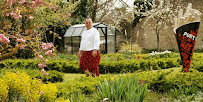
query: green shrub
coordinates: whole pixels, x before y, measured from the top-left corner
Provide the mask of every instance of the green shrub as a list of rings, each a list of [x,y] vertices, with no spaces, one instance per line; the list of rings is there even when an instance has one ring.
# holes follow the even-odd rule
[[[89,77],[79,77],[81,78],[77,78],[74,80],[69,81],[66,83],[58,83],[56,84],[58,91],[58,97],[63,97],[65,99],[69,99],[71,94],[74,93],[81,93],[87,95],[89,95],[96,91],[96,87],[98,82],[98,78],[96,77],[97,78]]]
[[[115,61],[100,61],[99,67],[100,73],[119,73],[134,72],[140,70],[153,70],[170,68],[180,66],[180,61],[179,63],[180,58],[163,58],[159,59],[146,59],[148,60],[142,59],[130,59]],[[71,73],[82,73],[82,71],[79,66],[79,61],[75,61],[57,60],[49,60],[47,64],[47,68],[50,70],[55,70],[60,72]],[[37,60],[28,60],[18,59],[14,60],[10,59],[4,61],[6,64],[14,68],[27,69],[38,69],[38,65],[39,61]]]
[[[170,71],[159,71],[143,72],[137,73],[138,76],[144,80],[149,80],[150,86],[149,84],[149,89],[163,93],[164,92],[168,92],[172,89],[177,88],[188,88],[194,86],[195,86],[200,89],[202,89],[203,87],[203,73],[195,71],[188,73],[180,72],[176,72],[172,70]]]
[[[46,84],[42,84],[40,88],[41,88],[41,91],[45,94],[42,94],[39,100],[42,102],[54,102],[55,98],[56,100],[57,93],[58,91],[56,86],[54,85],[56,84],[50,83]]]
[[[9,90],[8,94],[8,98],[6,98],[10,101],[12,101],[20,99],[20,97],[23,97],[23,100],[29,100],[29,96],[27,92],[27,90],[24,84],[25,83],[28,86],[26,87],[30,87],[31,84],[30,83],[31,80],[29,76],[25,73],[21,73],[20,75],[24,81],[24,83],[19,76],[15,73],[12,73],[8,72],[7,74],[6,72],[3,78],[4,83],[5,82],[8,87]],[[37,94],[36,97],[38,96]]]
[[[170,90],[170,92],[174,98],[178,98],[178,96],[185,95],[187,96],[198,93],[200,89],[196,86],[190,86],[186,87],[180,86],[178,85],[177,89],[176,87]]]
[[[100,73],[119,73],[134,72],[138,70],[153,70],[170,68],[175,67],[181,66],[180,65],[179,61],[178,63],[179,58],[169,58],[165,59],[161,59],[153,60],[155,59],[146,60],[142,59],[136,60],[130,60],[114,61],[107,61],[109,62],[104,61],[100,61],[99,67]]]
[[[50,74],[48,76],[41,73],[41,71],[37,69],[14,69],[16,70],[23,73],[24,72],[26,72],[30,77],[34,79],[35,78],[42,80],[44,83],[52,82],[53,83],[59,82],[63,82],[63,75],[65,75],[61,72],[60,72],[53,70],[49,70],[46,72]],[[0,78],[4,76],[3,75],[7,72],[13,72],[12,70],[5,68],[4,68],[0,70]]]
[[[40,95],[38,94],[39,90],[40,83],[39,80],[33,79],[35,80],[31,80],[29,76],[25,73],[19,73],[19,74],[22,78],[24,81],[24,83],[21,79],[16,73],[13,73],[7,72],[2,79],[6,84],[8,87],[8,93],[6,98],[4,99],[8,101],[21,100],[30,100],[29,97],[28,92],[27,94],[28,90],[26,88],[27,85],[28,89],[30,89],[29,92],[30,95],[32,100],[35,101],[37,101],[39,99]],[[32,83],[36,83],[37,84],[32,84]],[[26,87],[25,85],[26,84]]]
[[[33,49],[28,46],[27,46],[23,49],[18,49],[17,54],[15,55],[17,58],[24,59],[34,58],[34,53]]]
[[[191,64],[191,68],[193,68],[199,71],[199,72],[203,72],[203,56],[200,55],[195,53],[193,56]]]
[[[66,54],[62,54],[61,53],[57,54],[57,56],[53,59],[57,60],[61,60],[62,59],[68,61],[78,61],[79,60],[78,56],[74,55]],[[51,59],[50,57],[49,59]]]
[[[123,55],[124,54],[116,53],[114,54],[101,54],[101,61],[115,61],[124,60],[125,59]]]
[[[50,100],[54,100],[56,97],[57,90],[55,85],[53,84],[42,84],[42,82],[38,79],[32,79],[25,73],[24,72],[20,73],[18,72],[21,77],[21,78],[15,73],[7,72],[6,72],[4,76],[0,79],[1,83],[0,84],[0,100],[9,101],[13,102],[14,101],[30,101],[30,99],[34,102],[38,102],[36,101],[40,100],[43,102],[47,102]],[[47,99],[45,98],[49,98],[48,101],[42,99]],[[22,77],[23,81],[21,80]],[[7,88],[8,92],[6,90]],[[29,95],[28,93],[29,90]],[[26,87],[25,85],[26,83]],[[42,92],[44,93],[41,93]],[[2,95],[4,96],[1,96]]]
[[[169,101],[176,102],[202,102],[203,100],[203,93],[200,91],[191,95],[180,95],[176,97],[178,98],[174,98]]]
[[[8,87],[5,82],[1,79],[0,80],[0,99],[2,99],[2,100],[7,97],[8,91]]]
[[[194,52],[198,53],[202,53],[203,52],[203,48],[201,49],[195,49]]]
[[[48,75],[46,75],[42,74],[40,70],[31,69],[23,70],[15,69],[21,71],[22,72],[26,72],[30,77],[40,79],[45,83],[51,82],[54,83],[59,82],[63,82],[63,76],[64,74],[60,72],[53,70],[49,70],[46,72],[50,74]]]

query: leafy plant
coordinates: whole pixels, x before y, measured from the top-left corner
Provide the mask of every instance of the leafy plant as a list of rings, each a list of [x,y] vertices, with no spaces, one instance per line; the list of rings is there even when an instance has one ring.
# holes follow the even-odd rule
[[[147,89],[147,84],[144,82],[134,77],[136,76],[126,77],[122,77],[120,76],[114,79],[112,76],[112,78],[107,80],[105,79],[104,81],[102,80],[99,81],[98,87],[99,89],[98,96],[100,96],[100,99],[108,98],[109,99],[112,101],[118,102],[125,101],[127,102],[132,101],[139,102],[143,101],[146,95]]]
[[[197,86],[192,86],[186,87],[180,86],[178,85],[177,89],[175,86],[173,90],[172,88],[170,91],[173,97],[177,98],[179,96],[184,95],[188,96],[196,93],[200,90]]]
[[[186,95],[182,94],[184,95],[177,96],[177,98],[173,99],[170,100],[173,102],[202,102],[203,100],[203,93],[200,91],[191,95]]]

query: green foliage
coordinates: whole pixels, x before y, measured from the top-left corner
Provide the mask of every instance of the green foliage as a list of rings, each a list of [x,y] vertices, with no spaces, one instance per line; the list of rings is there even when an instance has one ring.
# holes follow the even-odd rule
[[[58,54],[57,55],[54,59],[61,60],[62,59],[68,61],[78,61],[79,60],[78,56],[75,55],[65,54],[60,53]]]
[[[8,96],[8,100],[11,101],[17,100],[21,97],[23,97],[23,100],[29,100],[29,96],[27,92],[26,85],[25,87],[24,83],[28,86],[30,87],[31,85],[30,81],[31,81],[29,76],[25,73],[21,73],[20,76],[23,78],[24,82],[23,84],[23,82],[20,78],[16,73],[6,73],[3,78],[3,80],[6,84],[8,87],[9,91]],[[39,97],[37,94],[36,97]]]
[[[105,54],[101,55],[101,61],[115,61],[124,60],[124,58],[123,54],[119,53],[114,53],[116,54]]]
[[[193,56],[191,64],[191,68],[193,68],[201,72],[203,72],[203,61],[202,63],[203,59],[203,56],[199,54],[196,54],[196,52]]]
[[[24,71],[30,76],[33,78],[41,79],[44,83],[52,82],[53,83],[59,82],[63,82],[63,76],[64,74],[60,72],[54,70],[50,70],[46,72],[50,74],[49,75],[45,75],[43,74],[38,70],[26,69],[28,70],[21,70]]]
[[[197,86],[190,86],[186,87],[180,86],[178,85],[177,89],[175,86],[175,88],[170,90],[170,94],[171,93],[173,97],[177,98],[182,95],[186,95],[187,96],[198,93],[199,89]]]
[[[145,83],[140,80],[138,82],[138,79],[134,77],[136,76],[126,77],[122,77],[120,76],[114,79],[113,76],[111,79],[105,80],[100,80],[98,86],[99,89],[98,96],[100,96],[100,100],[107,98],[114,102],[119,102],[124,101],[128,102],[132,101],[137,102],[142,102],[144,99],[146,95],[147,90],[147,86],[146,83]]]
[[[31,78],[35,79],[35,78],[39,79],[45,83],[51,82],[54,83],[59,82],[63,82],[63,76],[64,74],[60,72],[54,70],[50,70],[46,72],[50,74],[48,76],[41,73],[41,71],[36,69],[14,69],[16,70],[23,73],[24,72],[26,72]],[[3,75],[7,72],[12,72],[12,71],[6,68],[4,68],[0,70],[0,78],[4,76]]]
[[[94,15],[95,12],[96,14],[94,6],[96,5],[96,1],[94,0],[78,0],[80,1],[77,5],[77,7],[74,13],[73,14],[73,15],[75,19],[72,23],[73,24],[84,23],[85,18],[90,17],[94,20],[93,21],[95,20]]]
[[[38,79],[33,78],[33,79],[25,73],[23,72],[18,74],[22,77],[21,78],[17,75],[16,73],[6,72],[4,76],[0,79],[1,83],[0,84],[0,100],[11,101],[30,101],[30,97],[33,102],[38,102],[36,101],[40,100],[43,102],[47,102],[47,99],[45,98],[49,98],[49,100],[54,100],[56,97],[57,90],[55,84],[42,84],[42,82]],[[43,95],[39,93],[43,92]],[[20,79],[22,78],[23,80],[23,81]],[[28,93],[29,90],[29,95]]]
[[[51,25],[52,26],[62,27],[67,25],[66,22],[68,21],[69,17],[65,15],[69,14],[67,13],[72,13],[76,7],[77,6],[77,2],[73,3],[69,2],[63,2],[63,0],[50,0],[45,2],[49,5],[48,6],[44,6],[40,7],[37,9],[35,11],[34,15],[35,15],[37,19],[35,19],[38,24],[40,24],[41,27],[47,27]],[[38,19],[40,20],[37,20]]]
[[[7,72],[1,80],[7,85],[4,86],[8,86],[8,93],[6,98],[4,99],[8,101],[21,100],[29,100],[28,89],[27,91],[26,87],[27,86],[30,91],[29,92],[30,95],[32,100],[35,101],[37,101],[39,99],[40,95],[38,93],[40,84],[39,80],[33,79],[35,80],[31,80],[29,76],[25,73],[20,73],[20,75],[24,81],[24,84],[23,82],[20,78],[16,73],[9,73]],[[2,88],[1,86],[0,90]],[[26,86],[24,85],[26,84]]]
[[[78,94],[82,93],[87,95],[92,94],[96,89],[96,85],[97,87],[98,80],[97,78],[89,77],[79,77],[81,78],[76,78],[76,79],[72,81],[68,81],[67,83],[57,83],[56,85],[58,89],[59,93],[58,91],[58,96],[65,98],[63,99],[68,99],[72,93]]]
[[[178,97],[173,100],[170,101],[175,102],[202,102],[203,100],[203,93],[200,91],[191,95],[183,95],[177,96]]]
[[[18,58],[25,59],[34,58],[34,53],[33,49],[28,46],[27,46],[23,49],[18,49],[18,51],[16,55],[14,55]]]
[[[25,69],[38,69],[39,68],[38,65],[40,61],[39,60],[27,59],[8,59],[4,60],[4,63],[9,66],[14,68]],[[0,63],[1,68],[4,68],[5,67],[3,63]]]
[[[59,60],[52,60],[48,62],[47,65],[50,70],[56,70],[61,72],[70,73],[81,73],[82,72],[80,68],[79,67],[79,62],[77,61],[73,61]]]
[[[70,100],[69,99],[65,100],[62,98],[58,98],[57,97],[56,102],[70,102]]]
[[[163,93],[165,92],[169,92],[171,90],[176,90],[173,88],[179,88],[188,89],[189,91],[185,93],[190,93],[194,92],[194,90],[196,91],[203,88],[203,73],[194,71],[194,72],[187,73],[181,72],[176,72],[172,70],[170,71],[161,71],[145,72],[141,72],[137,74],[138,76],[144,80],[149,80],[150,83],[149,88],[156,91]],[[196,89],[197,87],[199,89],[197,90]],[[195,88],[192,86],[196,86]]]
[[[160,69],[164,68],[163,69],[175,67],[179,66],[181,64],[178,62],[178,58],[165,58],[167,59],[163,58],[165,59],[161,59],[153,60],[155,59],[146,60],[142,59],[132,60],[113,61],[100,61],[99,67],[100,69],[100,73],[117,73],[134,72],[138,70],[149,70],[156,69]]]
[[[98,98],[99,97],[95,94],[97,93],[90,94],[92,95],[87,95],[83,93],[80,91],[75,91],[77,92],[73,92],[70,96],[70,101],[73,102],[96,102],[96,101]]]
[[[63,76],[64,74],[60,72],[53,70],[49,70],[51,71],[46,71],[50,74],[47,76],[45,76],[44,80],[42,77],[43,81],[44,82],[48,82],[46,81],[54,83],[59,82],[63,82]]]
[[[134,59],[122,60],[123,58],[122,56],[118,54],[116,59],[119,61],[100,61],[99,67],[100,73],[119,73],[134,72],[140,70],[144,70],[161,69],[165,69],[179,66],[180,65],[179,58],[168,58],[154,59],[150,59],[146,60],[141,58]],[[47,64],[48,69],[53,70],[60,71],[58,72],[73,73],[82,73],[82,71],[79,67],[79,62],[77,61],[58,60],[57,60],[49,60]],[[27,69],[38,69],[38,61],[34,60],[28,60],[18,59],[14,60],[11,59],[3,61],[6,63],[6,64],[14,68]],[[5,67],[4,65],[0,63],[0,66]],[[108,57],[110,59],[114,57]]]
[[[203,48],[201,49],[195,49],[194,52],[198,53],[202,53],[203,52]],[[203,39],[202,40],[203,42]]]
[[[0,99],[3,99],[7,97],[8,91],[8,87],[5,82],[1,79],[0,80]]]
[[[40,88],[41,88],[41,91],[45,94],[42,94],[39,100],[42,102],[52,102],[56,99],[57,93],[58,91],[56,86],[54,85],[56,84],[50,83],[46,84],[42,84]]]

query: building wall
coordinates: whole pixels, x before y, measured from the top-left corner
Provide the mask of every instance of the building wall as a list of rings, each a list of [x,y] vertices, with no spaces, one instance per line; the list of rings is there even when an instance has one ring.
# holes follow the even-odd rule
[[[157,48],[157,39],[155,30],[151,27],[154,27],[155,23],[153,20],[149,20],[147,24],[146,22],[146,25],[143,25],[146,20],[147,19],[144,19],[135,27],[134,32],[134,37],[136,42],[142,47],[148,49],[153,49]],[[168,28],[163,28],[160,32],[160,48],[163,50],[167,50],[174,49],[178,50],[178,46],[176,42],[176,39],[173,30],[172,25],[168,25]],[[190,2],[194,5],[193,6],[192,8],[197,9],[202,13],[200,25],[199,29],[195,46],[195,49],[202,49],[203,47],[203,0],[184,0],[182,6],[182,7],[186,7],[189,2]],[[186,6],[183,6],[184,5]]]

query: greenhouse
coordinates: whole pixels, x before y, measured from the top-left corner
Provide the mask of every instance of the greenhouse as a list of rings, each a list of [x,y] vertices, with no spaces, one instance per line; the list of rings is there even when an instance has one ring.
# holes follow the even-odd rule
[[[107,25],[101,22],[99,23],[93,23],[93,27],[94,27],[99,31],[100,35],[100,52],[104,54],[111,53],[115,53],[116,51],[116,28],[112,26]],[[65,34],[64,37],[64,44],[65,52],[69,53],[70,54],[76,54],[78,52],[80,45],[81,38],[81,34],[82,34],[84,30],[86,30],[85,24],[79,24],[72,26],[67,29]]]

